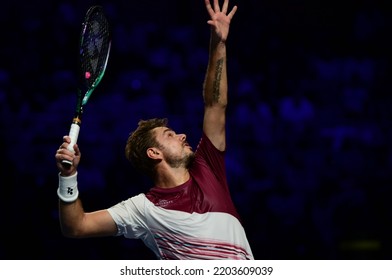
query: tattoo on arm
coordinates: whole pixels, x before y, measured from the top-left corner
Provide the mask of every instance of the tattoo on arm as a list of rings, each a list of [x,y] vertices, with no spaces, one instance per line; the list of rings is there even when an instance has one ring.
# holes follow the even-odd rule
[[[222,58],[217,61],[216,66],[215,78],[213,83],[213,87],[212,102],[214,103],[218,102],[220,95],[220,85],[222,74],[224,58]]]

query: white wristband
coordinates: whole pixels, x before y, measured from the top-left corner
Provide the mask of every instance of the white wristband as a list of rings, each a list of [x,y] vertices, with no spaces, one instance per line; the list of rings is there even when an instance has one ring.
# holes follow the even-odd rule
[[[75,201],[78,197],[79,193],[78,191],[77,176],[77,172],[73,175],[68,177],[64,177],[59,174],[61,173],[58,174],[59,180],[59,184],[57,192],[58,197],[63,201],[66,202],[71,202]]]

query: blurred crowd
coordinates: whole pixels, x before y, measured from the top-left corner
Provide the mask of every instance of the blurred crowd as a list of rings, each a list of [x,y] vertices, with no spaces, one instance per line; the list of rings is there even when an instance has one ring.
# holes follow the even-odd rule
[[[231,28],[228,45],[228,66],[229,88],[227,167],[229,183],[256,259],[391,259],[390,224],[392,211],[390,206],[392,157],[391,142],[392,99],[390,81],[391,60],[389,35],[392,27],[391,12],[382,1],[347,1],[343,4],[334,2],[316,4],[309,1],[279,1],[272,3],[248,0],[231,2],[239,7]],[[92,1],[45,1],[38,3],[7,4],[0,11],[2,31],[0,74],[0,113],[2,157],[1,209],[5,216],[0,242],[0,259],[135,259],[154,258],[140,242],[117,238],[81,240],[66,239],[60,234],[57,209],[57,172],[53,155],[70,128],[76,100],[76,78],[79,33],[84,13]],[[104,78],[86,106],[78,142],[82,150],[79,185],[87,211],[106,207],[150,188],[150,182],[135,172],[124,156],[125,141],[140,119],[152,117],[168,117],[170,125],[178,132],[185,132],[190,143],[195,147],[200,137],[202,114],[202,84],[207,63],[209,30],[203,1],[175,1],[154,3],[101,1],[112,27],[112,51]]]

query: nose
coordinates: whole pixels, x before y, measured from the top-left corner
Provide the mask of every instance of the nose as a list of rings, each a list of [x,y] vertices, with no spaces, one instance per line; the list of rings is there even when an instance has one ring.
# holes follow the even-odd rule
[[[184,134],[179,134],[179,138],[181,141],[185,141],[186,139],[186,135]]]

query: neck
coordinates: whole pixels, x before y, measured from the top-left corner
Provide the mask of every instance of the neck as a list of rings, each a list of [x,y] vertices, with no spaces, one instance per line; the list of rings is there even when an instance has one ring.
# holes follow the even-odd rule
[[[188,169],[184,168],[173,168],[173,169],[162,171],[158,171],[157,174],[156,178],[154,180],[155,186],[162,188],[173,188],[178,186],[188,181],[190,177],[190,175]]]

